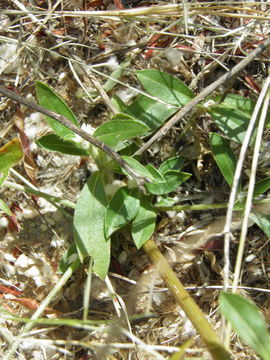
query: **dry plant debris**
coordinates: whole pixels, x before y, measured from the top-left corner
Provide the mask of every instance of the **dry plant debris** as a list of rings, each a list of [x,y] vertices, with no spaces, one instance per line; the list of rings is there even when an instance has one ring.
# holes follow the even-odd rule
[[[269,37],[270,8],[267,1],[133,1],[129,0],[53,1],[40,0],[36,1],[0,0],[0,84],[31,101],[35,99],[35,85],[38,80],[49,84],[71,107],[86,131],[92,135],[94,129],[117,111],[112,97],[117,96],[127,105],[142,90],[136,80],[134,71],[144,69],[157,69],[172,74],[184,82],[197,95],[218,78],[235,66]],[[36,324],[17,347],[14,359],[168,359],[188,338],[193,337],[186,356],[196,358],[208,356],[189,321],[175,303],[145,255],[124,239],[120,239],[118,248],[114,249],[110,275],[105,283],[94,276],[92,281],[89,317],[93,322],[77,326],[69,320],[82,318],[83,297],[87,270],[76,271],[46,309],[43,315],[49,323]],[[35,142],[41,135],[48,133],[49,129],[42,115],[3,96],[0,100],[1,119],[0,136],[1,147],[21,131],[25,135],[29,156],[10,173],[7,185],[0,188],[1,197],[13,210],[15,215],[0,217],[1,245],[0,249],[1,265],[0,288],[2,308],[18,318],[29,318],[60,278],[57,268],[65,250],[72,242],[71,207],[57,208],[41,197],[25,192],[23,186],[36,186],[40,192],[63,198],[63,206],[75,203],[79,192],[91,172],[95,171],[95,163],[75,156],[43,151]],[[189,287],[199,305],[218,330],[221,326],[220,317],[217,311],[217,297],[222,285],[223,259],[219,234],[223,228],[226,209],[215,209],[203,211],[162,212],[157,226],[156,240],[185,286]],[[180,154],[187,158],[187,169],[194,175],[174,195],[180,204],[207,204],[228,202],[230,189],[217,169],[208,142],[208,133],[216,128],[209,115],[200,116],[191,112],[176,124],[144,153],[145,161],[158,165],[169,156]],[[269,239],[255,226],[250,226],[248,234],[241,276],[241,291],[255,302],[269,321]],[[234,93],[256,100],[268,73],[270,49],[268,49],[247,65],[241,73],[230,82],[215,89],[216,94]],[[2,359],[8,359],[8,352],[23,327],[22,323],[8,320],[2,315],[0,332],[2,339],[0,351]],[[265,130],[263,138],[265,150],[261,155],[257,174],[258,180],[269,175],[269,131]],[[255,359],[254,353],[234,336],[232,350],[235,359]],[[234,218],[234,239],[229,260],[234,264],[241,219]],[[249,153],[244,165],[244,178],[248,179],[251,156]],[[128,322],[123,315],[128,313],[134,315]]]

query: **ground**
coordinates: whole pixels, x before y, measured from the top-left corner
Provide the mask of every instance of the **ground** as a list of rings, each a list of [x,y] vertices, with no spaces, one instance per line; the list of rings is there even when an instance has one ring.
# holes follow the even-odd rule
[[[80,267],[59,290],[45,309],[42,325],[32,324],[26,338],[15,344],[24,325],[19,319],[29,319],[42,301],[63,277],[58,268],[62,256],[73,240],[72,218],[76,200],[89,175],[97,169],[93,159],[44,151],[34,141],[51,131],[42,114],[4,97],[0,98],[1,120],[1,146],[18,135],[18,118],[29,143],[30,160],[21,162],[12,169],[7,180],[0,189],[0,196],[14,212],[14,217],[0,216],[1,298],[1,357],[21,359],[169,359],[186,340],[193,338],[186,351],[186,358],[208,359],[209,355],[185,314],[176,303],[143,250],[138,250],[129,239],[121,238],[113,250],[109,276],[105,282],[93,274],[88,318],[94,324],[69,324],[63,320],[82,319],[87,265]],[[175,76],[197,94],[238,63],[269,36],[269,3],[261,1],[245,2],[205,1],[121,1],[100,0],[86,1],[0,1],[0,77],[2,85],[30,100],[36,100],[35,86],[38,80],[48,84],[62,97],[76,115],[84,129],[92,133],[93,129],[110,118],[116,104],[112,100],[116,95],[126,104],[130,103],[141,89],[134,71],[145,69],[157,69]],[[204,248],[211,236],[222,232],[226,210],[209,209],[205,211],[165,211],[159,213],[155,235],[156,242],[178,276],[218,332],[221,331],[221,318],[218,309],[218,296],[223,284],[223,246],[219,238],[217,249]],[[160,140],[144,153],[143,161],[158,165],[170,156],[180,155],[186,158],[185,170],[193,176],[172,194],[179,204],[207,204],[228,202],[230,189],[213,159],[207,134],[218,129],[208,114],[189,113]],[[254,301],[269,321],[269,238],[255,225],[250,224],[241,271],[240,292]],[[215,94],[231,93],[257,100],[268,73],[269,49],[255,59],[230,83],[215,90]],[[235,359],[257,359],[256,355],[234,335],[232,339],[232,353]],[[241,226],[241,215],[233,218],[234,234],[230,256],[232,273],[234,265]],[[34,187],[46,194],[61,197],[64,203],[57,208],[40,196],[34,195],[24,187]],[[268,177],[269,161],[265,154],[257,170],[257,180]],[[247,182],[252,155],[248,154],[244,165],[243,180]],[[122,69],[112,87],[108,82],[117,69]],[[266,129],[262,138],[266,150],[269,136]],[[205,231],[198,236],[191,227],[199,226]],[[86,17],[82,15],[73,11],[86,11]],[[233,145],[237,154],[240,145]],[[10,314],[18,318],[11,321]],[[191,236],[185,235],[192,230]]]

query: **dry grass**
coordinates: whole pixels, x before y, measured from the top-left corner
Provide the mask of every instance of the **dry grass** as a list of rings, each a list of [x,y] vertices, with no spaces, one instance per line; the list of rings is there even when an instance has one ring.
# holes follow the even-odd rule
[[[183,81],[197,94],[218,77],[235,65],[269,36],[270,5],[263,1],[173,1],[169,4],[164,1],[144,1],[132,7],[132,1],[122,2],[131,7],[116,10],[111,0],[73,1],[0,1],[0,83],[30,99],[35,96],[35,81],[47,82],[70,105],[82,123],[96,127],[116,111],[111,97],[116,94],[128,101],[141,91],[133,73],[139,69],[158,69],[173,74]],[[56,269],[64,251],[72,241],[70,219],[39,198],[38,202],[16,184],[25,183],[27,176],[21,165],[10,176],[10,185],[1,188],[1,198],[11,205],[16,203],[22,211],[17,208],[18,232],[7,230],[5,218],[1,218],[1,276],[2,307],[19,318],[29,318],[52,289],[58,284],[58,292],[50,304],[46,304],[42,324],[31,324],[27,329],[26,340],[18,337],[23,328],[23,323],[7,320],[3,312],[0,330],[2,338],[1,357],[21,359],[168,359],[186,339],[195,336],[185,355],[208,358],[203,346],[180,308],[176,305],[144,254],[122,240],[113,254],[112,272],[105,284],[93,276],[88,318],[94,322],[71,321],[82,318],[83,296],[86,277],[86,269],[76,271],[64,286]],[[175,270],[217,330],[221,329],[220,316],[217,310],[217,297],[223,282],[222,274],[223,260],[222,253],[207,251],[199,254],[188,263],[180,263],[178,240],[186,229],[207,218],[226,215],[223,209],[204,212],[194,211],[173,214],[161,213],[157,231],[157,241],[172,262]],[[170,154],[181,153],[187,157],[189,170],[194,174],[191,182],[182,188],[178,198],[200,204],[211,202],[226,202],[229,198],[229,190],[213,162],[206,136],[214,125],[209,117],[203,116],[190,122],[186,118],[168,132],[166,136],[144,155],[148,160],[158,164]],[[44,152],[33,145],[32,150],[38,168],[37,187],[43,192],[62,197],[72,207],[83,184],[94,167],[92,163],[82,164],[77,158]],[[269,241],[256,226],[249,228],[241,273],[241,292],[253,299],[269,320]],[[218,93],[228,91],[257,99],[268,73],[269,50],[249,64],[228,88],[220,87]],[[1,126],[0,131],[2,144],[14,136],[14,117],[18,105],[3,97],[0,103]],[[31,142],[48,130],[42,118],[33,116],[28,108],[20,107]],[[255,355],[234,336],[232,340],[232,351],[235,359],[255,359]],[[268,161],[266,157],[257,170],[258,179],[269,176]],[[122,71],[113,88],[107,91],[112,74],[117,69]],[[238,238],[236,231],[229,259],[234,264]],[[138,319],[128,319],[128,314],[144,314]],[[250,166],[250,157],[243,165],[246,173]],[[268,135],[266,131],[262,138],[268,142]]]

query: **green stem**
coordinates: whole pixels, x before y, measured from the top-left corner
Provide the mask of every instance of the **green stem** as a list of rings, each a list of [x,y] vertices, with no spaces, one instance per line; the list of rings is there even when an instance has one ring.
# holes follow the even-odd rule
[[[174,297],[176,301],[181,307],[195,328],[211,354],[215,360],[230,360],[231,358],[230,354],[223,346],[218,336],[210,324],[201,310],[191,297],[177,277],[158,248],[154,241],[150,238],[143,246],[144,250],[150,259],[157,267],[159,273],[165,282],[171,293]]]
[[[162,212],[171,211],[197,211],[204,210],[223,209],[227,209],[228,205],[228,203],[219,203],[215,204],[205,204],[183,205],[161,206],[154,206],[154,208],[158,211],[164,211]],[[253,200],[254,208],[257,209],[261,206],[262,208],[264,204],[268,204],[270,201],[269,197],[265,199],[255,200]],[[243,211],[245,208],[245,204],[241,202],[242,203],[238,202],[234,205],[234,211]]]
[[[37,190],[32,187],[11,182],[6,180],[1,186],[20,191],[21,191],[38,196],[44,198],[49,202],[56,207],[59,207],[59,205],[69,207],[75,209],[76,204],[68,200],[66,200],[56,196],[50,195],[44,192]]]
[[[183,205],[163,206],[155,206],[155,209],[158,211],[186,211],[191,210],[189,211],[201,210],[220,209],[228,208],[227,207],[227,203],[220,203],[216,204],[203,204],[187,205]]]

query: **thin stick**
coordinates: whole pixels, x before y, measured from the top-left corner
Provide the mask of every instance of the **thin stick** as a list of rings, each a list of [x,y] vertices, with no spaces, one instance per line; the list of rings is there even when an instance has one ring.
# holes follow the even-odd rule
[[[83,301],[83,319],[85,322],[88,318],[88,316],[90,301],[91,291],[92,285],[93,267],[93,257],[90,257],[89,262],[87,277],[85,283]]]
[[[230,269],[229,254],[230,250],[229,250],[231,235],[230,229],[233,216],[234,207],[236,199],[238,186],[245,157],[246,152],[256,123],[257,117],[261,107],[267,88],[264,87],[257,102],[255,107],[247,129],[245,137],[242,145],[237,163],[230,195],[227,209],[226,220],[223,231],[224,235],[224,276],[224,291],[226,291],[229,284],[229,267]]]
[[[104,10],[82,11],[56,11],[52,14],[55,16],[83,17],[88,18],[95,17],[115,19],[140,17],[144,19],[146,17],[154,19],[163,16],[174,16],[183,17],[183,11],[181,2],[176,4],[157,5],[146,7],[139,7],[130,9],[116,10]],[[214,4],[211,2],[204,2],[203,6],[198,2],[189,4],[189,15],[192,16],[199,14],[212,14],[224,17],[245,18],[255,18],[261,20],[269,20],[269,18],[262,10],[252,9],[258,4],[250,2],[241,3],[241,6],[234,6],[236,1],[222,1]],[[41,15],[45,15],[49,12],[45,10],[35,10],[27,11],[8,9],[1,9],[1,13],[5,14],[26,15],[30,14]],[[239,10],[243,10],[243,5],[247,5],[246,10],[249,10],[249,14],[237,13],[234,11]]]
[[[219,78],[214,82],[207,87],[187,104],[174,115],[157,133],[136,152],[135,155],[139,155],[143,153],[147,149],[156,141],[160,140],[167,132],[185,116],[197,105],[208,96],[221,85],[222,85],[237,75],[256,57],[266,49],[270,46],[270,37],[265,40],[265,42],[259,45],[253,52],[248,55],[240,62],[229,71]]]
[[[267,114],[269,104],[270,92],[269,88],[270,86],[270,78],[269,76],[266,82],[262,91],[262,98],[265,94],[265,96],[259,122],[258,127],[254,149],[252,160],[251,171],[245,207],[244,215],[241,232],[236,262],[235,269],[232,292],[236,293],[239,280],[242,260],[244,251],[244,247],[248,228],[249,217],[251,210],[253,202],[253,196],[256,178],[256,174],[258,162],[259,155],[263,133],[265,121]],[[266,96],[265,93],[265,88],[267,91]]]
[[[149,180],[139,175],[122,159],[120,155],[111,148],[104,143],[93,137],[72,123],[65,117],[52,111],[46,109],[34,102],[29,101],[21,96],[14,92],[9,90],[2,86],[0,86],[0,91],[3,95],[16,101],[34,110],[52,118],[56,120],[93,145],[102,150],[120,165],[124,169],[126,170],[128,174],[136,180],[138,186],[142,188],[145,182],[149,181]]]
[[[233,282],[232,292],[236,293],[239,279],[247,232],[249,219],[249,215],[251,210],[255,183],[256,172],[262,135],[269,102],[270,92],[269,94],[270,78],[269,76],[266,81],[256,105],[250,122],[250,132],[246,134],[245,141],[246,145],[243,143],[239,157],[233,183],[234,187],[234,192],[232,188],[224,229],[225,237],[224,248],[227,254],[225,258],[224,275],[224,283],[228,288],[229,264],[229,252],[230,232],[230,228],[232,216],[232,209],[236,196],[236,191],[243,163],[248,144],[250,139],[252,130],[254,126],[263,101],[264,101],[257,132],[255,146],[253,154],[250,179],[245,207],[244,215],[238,249]],[[228,324],[224,335],[226,348],[229,348],[231,331],[231,324]],[[246,140],[247,134],[250,137]]]

